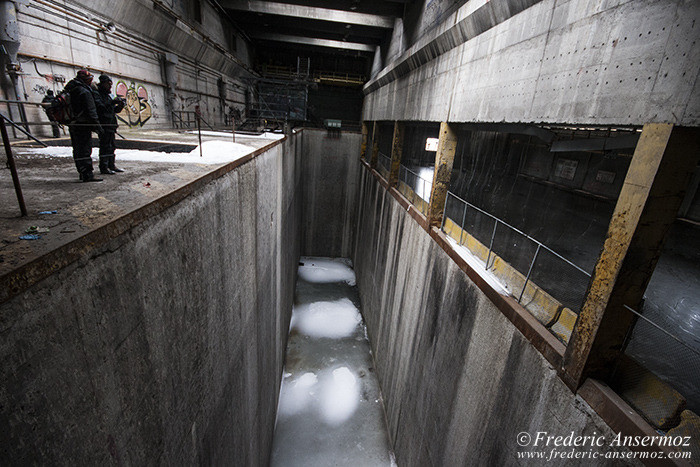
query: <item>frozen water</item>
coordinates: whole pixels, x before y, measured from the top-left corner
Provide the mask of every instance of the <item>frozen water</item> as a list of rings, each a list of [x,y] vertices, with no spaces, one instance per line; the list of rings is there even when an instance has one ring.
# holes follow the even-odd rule
[[[304,265],[299,267],[300,279],[296,286],[295,306],[293,310],[273,443],[271,466],[310,466],[327,465],[355,467],[360,465],[388,467],[394,465],[385,422],[380,389],[360,312],[354,304],[359,300],[356,288],[346,285],[355,281],[349,261],[324,258],[301,258]]]
[[[333,302],[314,302],[295,307],[290,328],[315,338],[340,338],[352,336],[362,319],[358,309],[347,297]]]
[[[283,383],[284,393],[285,398],[280,398],[279,411],[280,415],[289,416],[297,413],[305,409],[311,401],[315,394],[313,389],[319,379],[314,373],[308,372],[295,379],[294,378],[286,377]]]
[[[342,367],[332,370],[332,374],[325,376],[323,385],[321,389],[321,405],[322,416],[325,421],[330,424],[335,425],[342,423],[351,417],[357,408],[360,398],[359,388],[355,377],[348,367]]]
[[[344,282],[353,287],[356,282],[355,273],[346,260],[341,259],[321,258],[312,258],[302,257],[300,261],[302,264],[299,268],[299,277],[307,282],[316,283],[323,283]]]

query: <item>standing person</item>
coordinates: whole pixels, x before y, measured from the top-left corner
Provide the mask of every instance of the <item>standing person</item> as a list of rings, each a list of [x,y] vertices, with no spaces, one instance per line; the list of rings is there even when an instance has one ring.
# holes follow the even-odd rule
[[[92,151],[92,131],[96,131],[99,135],[102,131],[97,115],[93,92],[90,86],[93,76],[86,69],[78,70],[77,76],[66,84],[65,90],[70,94],[70,102],[74,120],[69,125],[69,130],[75,163],[82,182],[97,182],[103,180],[94,177],[91,155]]]
[[[53,102],[55,98],[53,90],[48,90],[45,97],[42,101],[42,104],[49,104]],[[58,138],[61,136],[60,133],[59,124],[55,121],[51,121],[52,132],[54,138]]]
[[[115,136],[118,125],[116,114],[120,112],[124,107],[125,103],[123,99],[119,98],[114,98],[111,94],[112,81],[107,75],[103,74],[99,76],[99,82],[95,96],[95,100],[97,111],[99,121],[103,130],[99,139],[99,155],[100,159],[99,166],[101,174],[113,174],[119,172],[124,172],[115,166]]]

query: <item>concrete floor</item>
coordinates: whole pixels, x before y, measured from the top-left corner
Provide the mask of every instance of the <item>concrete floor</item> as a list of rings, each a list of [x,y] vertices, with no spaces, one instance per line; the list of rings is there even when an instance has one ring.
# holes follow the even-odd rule
[[[381,394],[365,329],[359,310],[359,298],[355,284],[354,273],[347,260],[303,257],[300,261],[299,275],[278,409],[271,462],[271,466],[366,466],[395,465],[389,443]]]
[[[16,165],[28,213],[27,217],[21,217],[10,173],[3,163],[0,169],[0,238],[0,276],[5,274],[75,239],[96,228],[168,194],[223,165],[223,163],[211,164],[174,162],[163,155],[163,161],[120,161],[120,145],[124,144],[123,139],[117,139],[117,166],[124,169],[125,173],[102,176],[105,180],[99,183],[80,183],[72,157],[30,154],[26,148],[19,147],[24,141],[16,141],[14,150]],[[120,133],[128,140],[156,142],[156,147],[176,143],[189,145],[189,150],[198,144],[198,135],[176,130],[142,130],[120,129]],[[237,135],[237,143],[250,148],[249,152],[273,143],[280,135],[258,137]],[[18,238],[33,226],[50,230],[40,234],[39,240],[22,240]],[[232,141],[229,135],[204,132],[202,139],[204,144],[215,141]],[[45,140],[49,146],[57,146],[56,152],[66,150],[67,140],[55,141]],[[97,174],[96,156],[93,152],[93,165]],[[54,214],[38,214],[44,211],[58,211]]]

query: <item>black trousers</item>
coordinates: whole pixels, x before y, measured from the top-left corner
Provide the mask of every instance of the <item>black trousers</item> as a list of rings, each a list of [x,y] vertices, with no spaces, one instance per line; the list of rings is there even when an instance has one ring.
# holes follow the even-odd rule
[[[106,130],[100,135],[99,142],[99,147],[100,167],[114,167],[114,161],[116,145],[115,140],[115,132]]]
[[[79,127],[69,126],[69,132],[73,149],[73,155],[77,171],[82,175],[91,174],[93,170],[91,155],[92,149],[92,131],[83,127]]]

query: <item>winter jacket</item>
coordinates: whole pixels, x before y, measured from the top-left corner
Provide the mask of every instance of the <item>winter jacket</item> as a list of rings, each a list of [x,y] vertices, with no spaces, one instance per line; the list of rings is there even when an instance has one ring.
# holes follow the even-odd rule
[[[99,123],[93,93],[90,87],[77,79],[78,78],[74,78],[66,84],[65,89],[70,95],[70,102],[73,114],[73,123],[82,124],[94,124],[96,127]]]
[[[98,88],[99,89],[93,91],[98,118],[99,121],[105,131],[115,132],[118,126],[118,122],[116,116],[117,113],[121,112],[125,104],[124,100],[115,98],[108,92]]]

